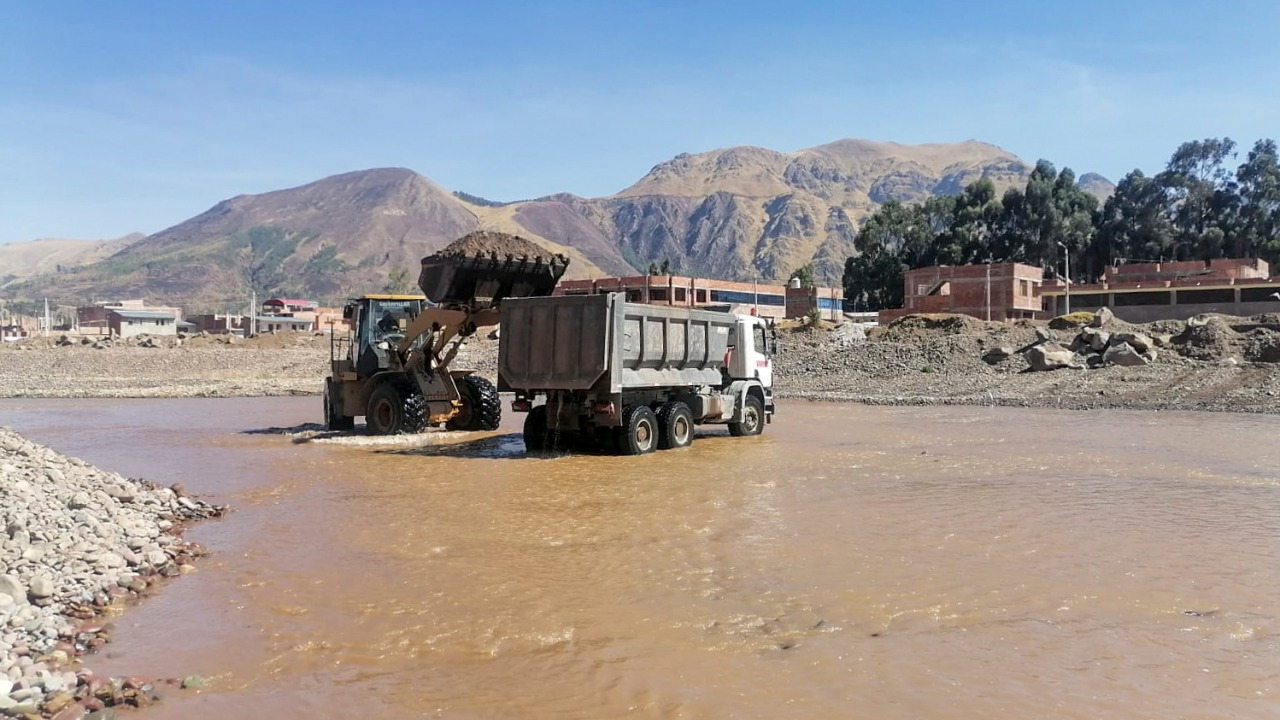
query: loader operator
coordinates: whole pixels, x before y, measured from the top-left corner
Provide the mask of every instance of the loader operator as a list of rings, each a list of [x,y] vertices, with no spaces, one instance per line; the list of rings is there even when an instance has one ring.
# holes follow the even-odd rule
[[[399,331],[398,323],[390,310],[385,310],[377,325],[378,328],[384,336],[387,334],[394,333]]]

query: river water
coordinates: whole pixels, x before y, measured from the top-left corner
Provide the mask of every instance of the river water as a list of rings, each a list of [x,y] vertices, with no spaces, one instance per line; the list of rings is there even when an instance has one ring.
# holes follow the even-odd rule
[[[31,438],[111,470],[185,486],[236,511],[187,533],[214,551],[199,567],[119,618],[111,645],[88,664],[103,673],[210,677],[201,693],[174,692],[143,718],[994,718],[1276,718],[1280,712],[1280,417],[1190,413],[1078,412],[997,408],[889,408],[785,401],[763,437],[738,439],[710,429],[689,449],[633,458],[597,456],[525,457],[513,417],[498,432],[427,447],[303,441],[263,430],[317,420],[316,398],[206,400],[0,401],[0,420]]]

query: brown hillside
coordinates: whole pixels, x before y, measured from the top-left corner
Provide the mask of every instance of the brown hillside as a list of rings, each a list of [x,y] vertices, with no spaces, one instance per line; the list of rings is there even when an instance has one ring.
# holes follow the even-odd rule
[[[658,165],[636,183],[613,196],[589,199],[563,193],[525,202],[501,203],[449,192],[411,170],[392,168],[346,173],[295,188],[227,199],[195,218],[134,243],[110,257],[63,272],[10,280],[5,294],[78,300],[135,295],[182,304],[190,309],[220,309],[241,303],[250,293],[299,295],[329,301],[385,286],[390,270],[403,267],[413,276],[419,259],[472,231],[487,230],[524,236],[547,249],[573,258],[567,277],[630,274],[667,260],[675,272],[725,278],[783,280],[802,264],[813,262],[819,282],[838,283],[861,222],[886,200],[916,201],[938,194],[956,194],[975,179],[989,178],[1001,189],[1024,183],[1031,166],[1002,148],[975,141],[950,144],[905,145],[861,140],[843,140],[789,153],[754,147],[736,147],[679,156]],[[1094,194],[1105,195],[1114,188],[1102,177],[1086,173],[1080,183]]]

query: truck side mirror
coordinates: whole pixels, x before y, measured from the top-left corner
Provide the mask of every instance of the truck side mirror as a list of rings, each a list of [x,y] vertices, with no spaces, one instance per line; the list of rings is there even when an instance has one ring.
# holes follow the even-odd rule
[[[354,305],[344,305],[342,316],[344,320],[349,320],[353,317],[354,311]]]

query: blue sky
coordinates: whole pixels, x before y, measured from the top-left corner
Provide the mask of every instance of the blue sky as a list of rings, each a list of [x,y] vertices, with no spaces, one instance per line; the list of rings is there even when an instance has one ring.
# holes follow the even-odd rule
[[[338,172],[385,166],[409,166],[447,188],[507,201],[565,191],[593,197],[617,192],[675,154],[745,144],[791,151],[849,137],[912,143],[981,139],[1018,154],[1116,178],[1134,168],[1157,172],[1183,140],[1230,135],[1247,149],[1256,138],[1280,136],[1280,3],[1268,2],[1003,2],[587,2],[88,2],[4,2],[0,13],[0,242],[47,237],[108,238],[134,231],[153,233],[202,212],[223,198],[299,185]]]

